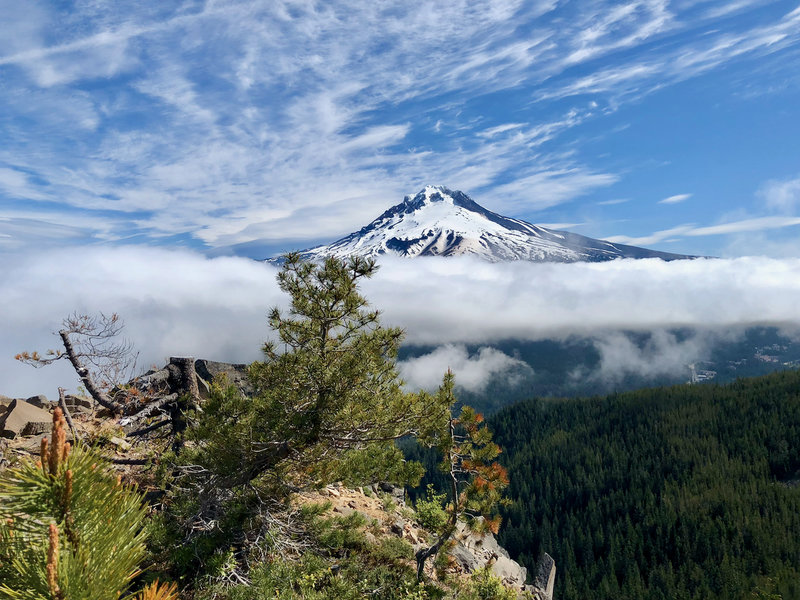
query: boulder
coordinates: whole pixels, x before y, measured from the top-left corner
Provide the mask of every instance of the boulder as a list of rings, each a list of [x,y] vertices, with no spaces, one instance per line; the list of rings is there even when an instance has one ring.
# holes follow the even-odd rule
[[[456,543],[450,553],[465,573],[470,573],[489,564],[493,574],[501,579],[504,584],[519,589],[524,589],[527,575],[527,570],[511,558],[506,550],[497,543],[495,536],[489,533],[481,535],[470,532],[464,523],[459,523],[455,537]]]
[[[552,600],[556,571],[556,567],[554,559],[548,554],[544,553],[538,563],[536,569],[536,575],[534,581],[534,586],[543,592],[542,596],[543,600]]]
[[[450,550],[449,554],[457,563],[463,572],[467,573],[471,573],[484,565],[486,563],[481,563],[477,557],[471,551],[461,544],[457,544]]]
[[[202,380],[206,385],[199,383],[199,389],[201,397],[207,397],[210,384],[217,378],[226,377],[229,384],[233,384],[243,392],[246,396],[252,396],[255,391],[248,377],[248,368],[246,364],[235,364],[218,362],[204,359],[199,359],[195,361],[195,369],[199,380]]]
[[[400,506],[405,506],[405,491],[403,487],[399,487],[387,482],[380,482],[373,487],[377,493],[379,491],[389,495],[396,504]]]
[[[13,401],[13,399],[0,395],[0,421],[2,421],[3,415],[8,411],[8,407]]]
[[[345,517],[349,516],[356,512],[354,509],[347,506],[337,506],[333,508],[333,512],[337,513]]]
[[[25,436],[36,435],[50,431],[52,427],[52,417],[49,412],[20,400],[14,400],[9,406],[7,411],[0,419],[0,436],[13,439],[19,436]]]
[[[43,395],[37,395],[26,399],[25,402],[39,408],[46,410],[52,408],[56,405]]]
[[[403,519],[398,518],[390,524],[390,529],[392,533],[398,536],[402,536],[404,532],[406,523]]]
[[[72,395],[68,394],[64,398],[65,403],[69,409],[73,410],[82,410],[80,409],[90,410],[94,407],[94,403],[92,399],[81,396]]]

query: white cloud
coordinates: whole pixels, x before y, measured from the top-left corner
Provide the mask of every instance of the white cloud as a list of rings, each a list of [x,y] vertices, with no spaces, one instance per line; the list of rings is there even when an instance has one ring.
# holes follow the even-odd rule
[[[93,211],[110,218],[110,228],[122,238],[132,227],[153,238],[179,234],[195,235],[214,247],[249,242],[257,235],[286,239],[299,236],[312,212],[322,225],[312,236],[318,239],[347,233],[427,182],[442,181],[519,214],[565,202],[618,181],[620,175],[590,166],[546,145],[588,120],[616,109],[621,99],[690,77],[740,57],[775,53],[797,41],[797,12],[739,32],[724,28],[700,36],[688,34],[681,14],[689,8],[660,0],[577,3],[457,0],[416,6],[348,0],[328,4],[232,2],[174,6],[142,4],[116,11],[101,3],[84,3],[68,13],[44,4],[2,5],[7,33],[0,42],[0,67],[3,71],[2,101],[11,121],[27,124],[9,129],[0,152],[0,162],[10,171],[29,175],[23,187],[14,188],[25,197]],[[531,105],[501,117],[467,115],[463,109],[477,91],[486,96],[508,89],[523,90]],[[579,110],[553,105],[534,106],[546,99],[579,93],[599,94]],[[365,204],[341,208],[353,198],[366,198]],[[434,128],[439,134],[431,139],[419,134]]]
[[[579,227],[585,224],[583,223],[557,222],[553,223],[548,223],[538,222],[537,225],[546,228],[556,230],[567,230],[578,227]]]
[[[588,376],[602,380],[606,384],[622,381],[626,376],[633,375],[647,379],[659,376],[673,376],[677,374],[690,374],[688,365],[707,358],[712,344],[721,337],[715,332],[693,332],[685,337],[679,337],[675,334],[661,329],[655,329],[649,336],[643,346],[630,336],[620,332],[610,332],[592,340],[600,356],[600,364],[596,371]]]
[[[686,232],[685,235],[692,236],[719,235],[752,231],[760,231],[772,229],[778,229],[796,225],[800,225],[800,217],[782,216],[767,216],[741,220],[732,222],[709,226],[696,228]]]
[[[649,235],[636,237],[620,235],[604,237],[605,240],[614,243],[618,243],[630,245],[644,246],[648,246],[668,240],[676,236],[686,235],[690,232],[695,230],[695,226],[691,224],[686,224],[655,232]]]
[[[800,259],[777,260],[762,258],[680,261],[630,260],[601,263],[486,263],[466,258],[385,260],[379,273],[362,287],[371,304],[383,310],[383,322],[405,328],[408,343],[452,347],[434,352],[429,365],[411,362],[405,375],[416,383],[435,385],[448,365],[454,368],[461,384],[479,388],[490,374],[500,373],[516,359],[487,348],[467,357],[462,344],[488,346],[496,340],[564,338],[575,335],[603,340],[617,330],[644,331],[691,327],[723,332],[733,327],[798,324],[800,300]],[[243,363],[259,358],[259,348],[269,333],[266,320],[269,307],[287,302],[275,283],[275,268],[242,258],[206,258],[194,253],[139,247],[96,247],[17,255],[14,260],[0,262],[0,278],[4,283],[4,308],[0,321],[0,394],[13,395],[54,394],[57,385],[77,385],[69,369],[33,369],[12,360],[17,351],[53,348],[58,341],[53,335],[62,318],[73,312],[117,312],[127,321],[127,335],[141,352],[140,365],[163,364],[170,355],[189,355]],[[663,335],[654,342],[653,355],[666,353],[674,344]]]
[[[481,347],[471,356],[464,345],[446,344],[427,354],[398,363],[400,374],[410,389],[425,389],[432,392],[441,384],[444,373],[449,369],[453,372],[457,385],[473,392],[483,391],[493,376],[506,374],[510,378],[519,377],[519,372],[531,372],[530,368],[522,361],[491,347]]]
[[[800,225],[800,217],[788,216],[767,216],[739,220],[707,226],[698,227],[694,224],[686,224],[655,232],[649,235],[634,237],[635,236],[615,235],[602,238],[614,243],[644,246],[652,245],[664,241],[685,236],[694,237],[718,235],[728,235],[746,232],[757,232],[778,229]]]
[[[259,358],[259,347],[267,337],[266,315],[270,306],[282,302],[282,296],[276,285],[274,268],[246,259],[221,258],[209,259],[194,253],[137,247],[109,248],[95,247],[20,255],[15,260],[0,262],[0,277],[9,284],[4,287],[4,309],[0,324],[0,381],[4,389],[0,394],[26,396],[42,392],[53,398],[58,384],[73,388],[78,384],[75,375],[66,367],[50,367],[37,370],[14,361],[12,357],[22,350],[41,350],[57,347],[58,339],[53,335],[62,319],[72,313],[118,312],[126,322],[125,334],[140,352],[140,366],[161,365],[171,355],[193,355],[235,362],[248,362]]]
[[[675,204],[683,202],[688,199],[693,195],[691,194],[679,194],[670,196],[657,202],[660,204]]]
[[[31,184],[27,174],[17,170],[0,167],[0,192],[12,198],[24,198],[33,200],[45,198]]]
[[[767,209],[785,214],[795,212],[800,208],[800,177],[797,178],[784,180],[773,180],[766,183],[759,190],[758,195]]]
[[[485,196],[490,200],[495,200],[502,206],[519,208],[524,205],[529,209],[543,209],[567,202],[602,187],[610,186],[618,180],[618,176],[612,174],[590,172],[582,168],[570,168],[541,171],[518,179],[511,183],[496,186]]]

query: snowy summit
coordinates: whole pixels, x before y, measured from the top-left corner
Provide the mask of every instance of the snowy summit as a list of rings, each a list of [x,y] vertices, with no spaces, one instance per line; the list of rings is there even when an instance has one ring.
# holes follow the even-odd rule
[[[522,220],[505,217],[485,209],[461,191],[454,191],[442,186],[427,186],[414,196],[406,196],[403,202],[392,207],[362,229],[330,244],[301,251],[303,258],[314,259],[332,255],[339,257],[358,255],[373,257],[386,254],[392,254],[405,257],[474,255],[492,262],[521,260],[566,262],[589,261],[595,262],[623,258],[647,258],[654,257],[670,260],[692,257],[656,251],[598,240],[565,231],[557,231],[537,226]]]

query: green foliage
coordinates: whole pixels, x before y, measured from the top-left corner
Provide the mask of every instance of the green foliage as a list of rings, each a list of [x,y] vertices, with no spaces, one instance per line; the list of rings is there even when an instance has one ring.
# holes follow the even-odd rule
[[[419,550],[416,555],[418,578],[422,579],[425,560],[437,556],[445,544],[455,532],[459,520],[465,521],[469,528],[478,533],[490,531],[496,534],[501,524],[497,509],[503,503],[502,494],[509,482],[505,468],[493,460],[501,453],[500,447],[492,441],[492,436],[481,415],[468,406],[463,406],[459,418],[449,417],[447,426],[419,436],[421,444],[437,448],[442,458],[440,468],[446,475],[446,486],[449,502],[446,508],[447,520],[436,532],[438,539],[432,546]],[[454,379],[452,372],[448,370],[436,395],[441,403],[451,406],[456,402],[453,395]]]
[[[394,537],[382,538],[377,546],[371,550],[373,559],[381,564],[404,560],[412,560],[414,555],[412,546],[406,541],[400,538]]]
[[[485,567],[475,571],[471,576],[466,585],[464,590],[459,596],[459,600],[517,600],[518,596],[517,592],[505,587],[500,579],[491,574],[491,568]]]
[[[342,517],[325,516],[326,505],[305,506],[299,511],[291,500],[293,492],[340,480],[352,486],[381,481],[418,483],[422,466],[406,460],[394,441],[407,436],[419,436],[427,444],[447,449],[448,471],[458,482],[445,523],[441,525],[433,556],[453,533],[460,517],[481,524],[498,522],[472,518],[490,513],[506,483],[504,469],[491,462],[499,452],[479,416],[466,407],[457,420],[450,415],[453,402],[451,373],[438,394],[404,392],[395,365],[401,330],[381,327],[378,315],[358,292],[358,283],[375,272],[375,262],[359,258],[309,263],[289,254],[278,277],[280,288],[292,297],[288,313],[273,308],[269,321],[280,342],[264,345],[264,360],[249,367],[256,397],[246,398],[233,387],[217,381],[202,409],[190,417],[185,446],[171,467],[177,478],[156,534],[158,555],[172,573],[194,583],[197,598],[341,598],[434,599],[443,595],[434,585],[419,585],[410,545],[398,539],[369,543],[369,538],[382,532],[357,513]],[[231,582],[247,578],[253,585],[230,586]]]
[[[317,485],[343,478],[352,483],[366,482],[377,475],[401,482],[420,478],[420,469],[406,464],[392,442],[405,435],[427,434],[445,423],[451,407],[439,396],[404,393],[394,364],[402,334],[399,329],[381,327],[378,311],[371,309],[358,291],[358,282],[373,275],[377,268],[374,261],[354,257],[346,261],[330,258],[321,264],[301,261],[297,254],[288,255],[278,278],[280,288],[292,297],[287,315],[276,308],[271,311],[269,322],[281,344],[268,343],[263,347],[265,359],[250,366],[250,375],[257,392],[256,398],[244,398],[233,389],[217,388],[189,436],[194,449],[187,461],[204,466],[215,478],[214,486],[231,487],[266,478],[274,483],[289,482],[296,486]]]
[[[444,506],[444,502],[447,497],[446,493],[436,494],[432,483],[427,486],[427,494],[425,498],[418,498],[415,504],[415,515],[417,520],[422,527],[431,531],[442,531],[448,520],[448,514],[445,510]]]
[[[652,389],[588,400],[532,401],[499,412],[490,423],[505,451],[504,461],[511,475],[510,496],[514,503],[504,512],[505,526],[498,539],[511,554],[531,569],[542,551],[552,555],[558,566],[555,595],[564,599],[672,599],[735,600],[780,594],[785,600],[800,598],[800,467],[800,372],[785,372],[726,385],[681,386]]]
[[[265,598],[320,600],[352,600],[368,598],[380,598],[388,600],[427,600],[442,596],[433,586],[419,586],[410,563],[413,553],[411,546],[399,538],[385,538],[374,544],[368,544],[363,531],[364,519],[357,513],[344,517],[331,517],[324,514],[330,505],[304,505],[300,517],[305,523],[306,542],[311,548],[298,560],[285,560],[279,556],[262,562],[250,571],[251,586],[212,586],[198,592],[198,599],[253,600]]]
[[[349,515],[341,517],[316,517],[309,519],[305,530],[306,534],[311,536],[317,548],[330,555],[342,555],[354,550],[364,550],[367,544],[365,535],[362,529],[366,522],[365,518],[356,511]]]
[[[0,475],[0,597],[21,600],[58,599],[81,600],[102,600],[119,598],[139,571],[138,566],[145,555],[145,534],[142,524],[145,513],[140,496],[130,486],[123,486],[104,460],[82,446],[71,448],[65,441],[65,422],[58,408],[54,415],[53,442],[43,440],[40,462],[26,461]],[[150,588],[151,597],[170,597],[165,588]]]
[[[331,481],[340,481],[349,487],[365,486],[378,481],[387,481],[402,484],[417,485],[424,474],[424,469],[419,463],[406,460],[402,452],[393,442],[371,444],[364,449],[352,450],[345,453],[341,460],[333,462],[327,470],[329,475],[324,479]]]

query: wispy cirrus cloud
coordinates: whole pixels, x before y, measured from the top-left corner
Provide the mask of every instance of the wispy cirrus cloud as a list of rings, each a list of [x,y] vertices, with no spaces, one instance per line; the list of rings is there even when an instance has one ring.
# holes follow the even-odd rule
[[[751,24],[732,20],[706,6],[660,0],[631,0],[627,2],[481,1],[432,2],[421,7],[386,1],[366,3],[348,0],[323,4],[233,2],[227,3],[172,2],[156,4],[4,5],[2,16],[8,33],[0,43],[4,143],[0,151],[1,210],[23,198],[107,220],[108,226],[94,232],[98,240],[136,235],[155,242],[180,234],[204,247],[219,248],[270,236],[274,240],[330,237],[349,232],[427,182],[445,183],[479,195],[494,209],[522,215],[565,203],[621,181],[620,169],[594,164],[559,142],[619,109],[621,103],[743,58],[777,54],[798,42],[800,23],[798,9],[769,16]],[[481,106],[516,96],[506,110],[488,111]],[[739,2],[729,13],[748,11],[759,3]],[[308,215],[314,215],[315,231],[308,233]]]
[[[659,204],[677,204],[685,201],[690,198],[691,198],[692,194],[679,194],[670,196],[658,201]]]

